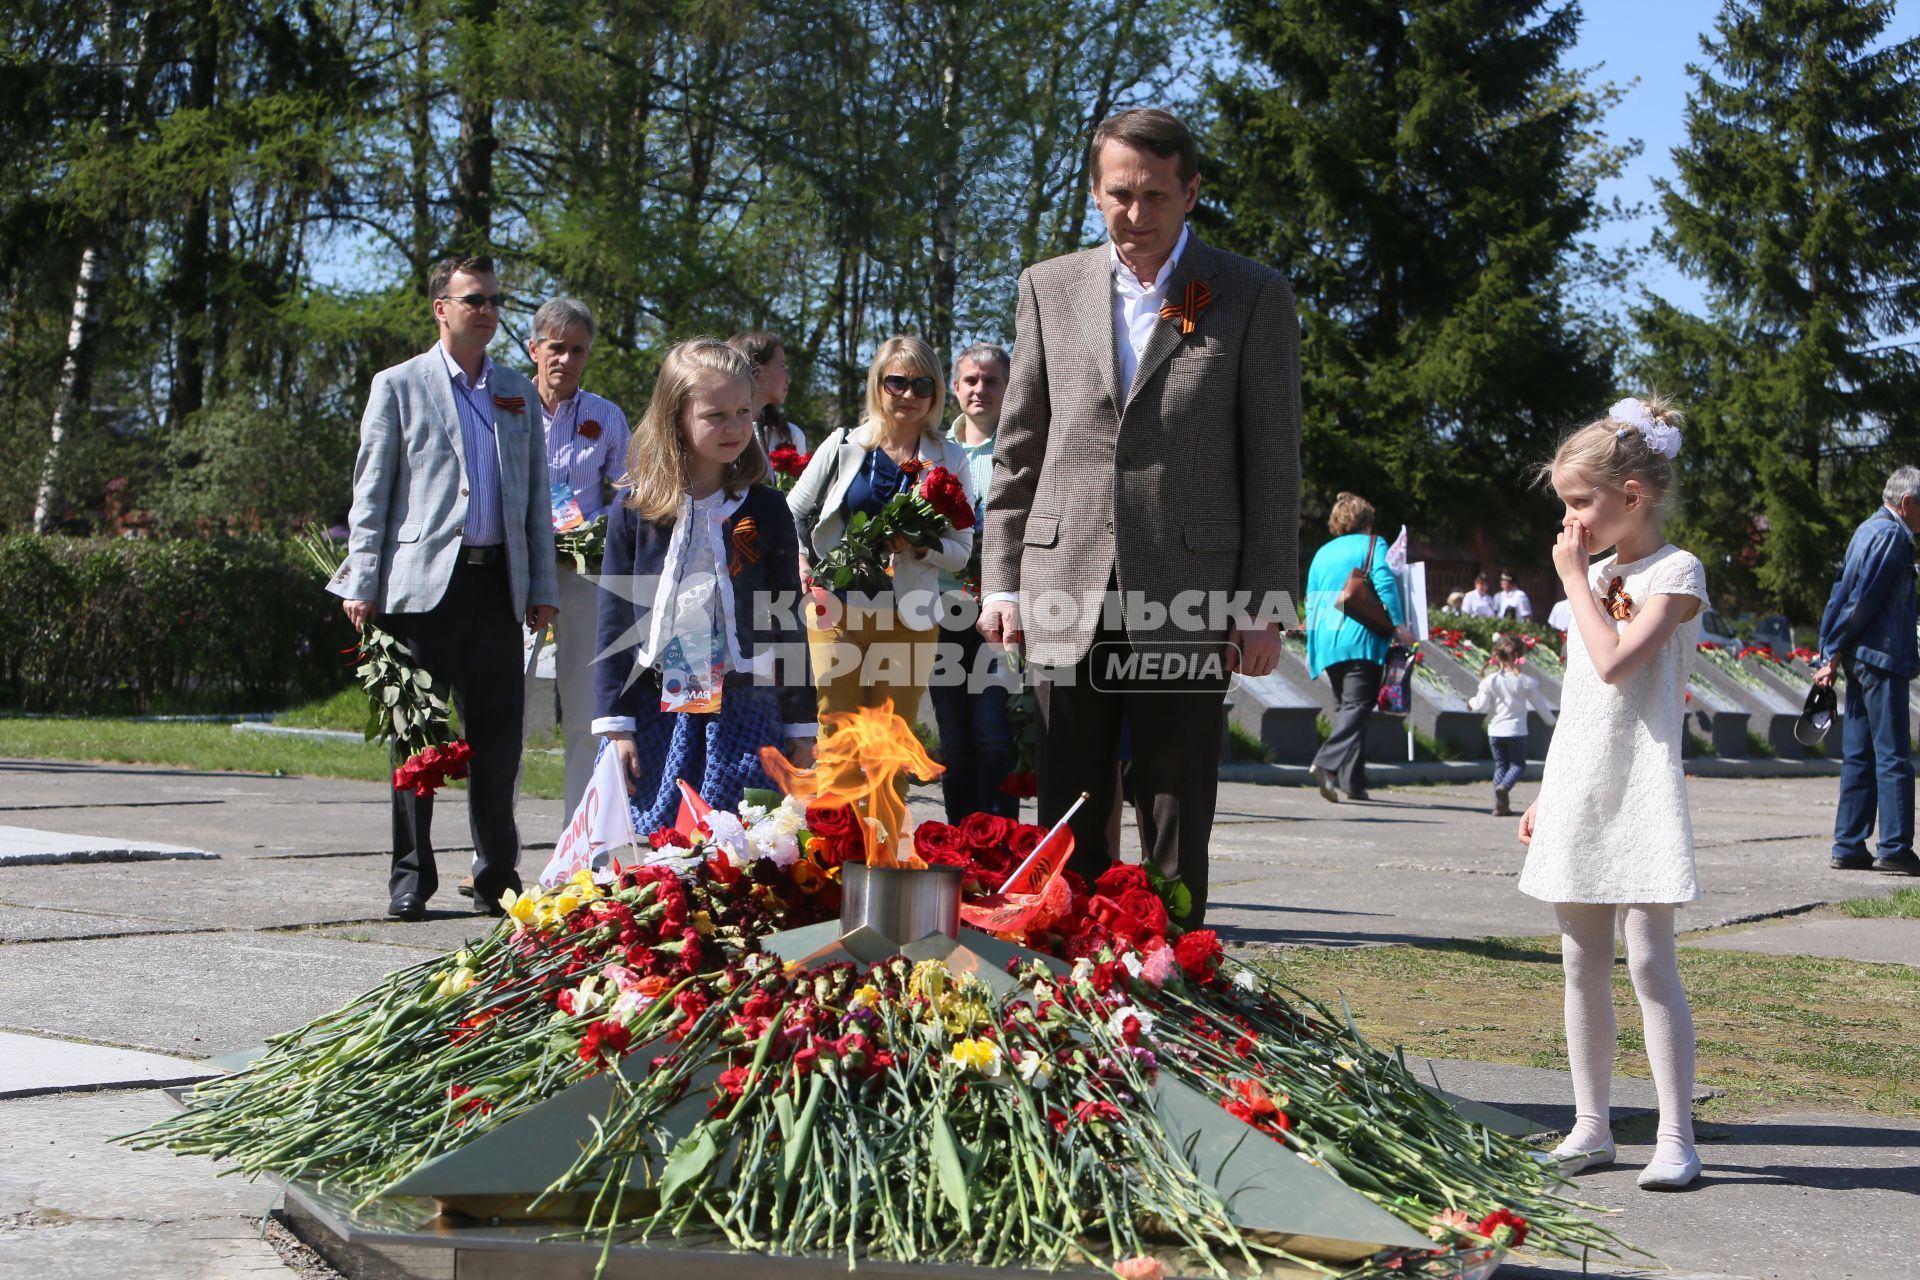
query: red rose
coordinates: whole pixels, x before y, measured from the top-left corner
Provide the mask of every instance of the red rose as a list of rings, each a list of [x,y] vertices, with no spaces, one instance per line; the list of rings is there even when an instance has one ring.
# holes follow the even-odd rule
[[[859,838],[860,820],[849,806],[809,806],[806,812],[807,828],[811,834],[830,842],[849,837]]]
[[[1116,928],[1124,928],[1130,937],[1137,940],[1153,935],[1165,936],[1168,922],[1166,908],[1158,896],[1149,890],[1129,889],[1118,897],[1116,904],[1121,923]]]
[[[602,431],[601,424],[596,420],[588,419],[579,423],[577,430],[579,435],[591,441],[598,439]]]
[[[1029,799],[1037,796],[1037,779],[1035,773],[1030,770],[1010,774],[1002,781],[999,787],[1001,794],[1018,799]]]
[[[1047,833],[1046,829],[1032,824],[1016,823],[1007,841],[1008,850],[1016,859],[1023,860],[1037,849]]]
[[[1151,882],[1143,866],[1136,864],[1114,864],[1099,876],[1095,883],[1094,892],[1103,896],[1117,900],[1130,890],[1151,892]]]
[[[960,829],[969,847],[977,853],[1001,853],[1005,851],[1016,824],[1010,819],[983,812],[977,812],[967,816],[962,823]]]
[[[969,846],[960,829],[942,822],[930,821],[920,823],[914,830],[912,838],[915,852],[931,865],[968,866],[971,862]]]
[[[975,522],[973,505],[967,500],[963,486],[952,472],[942,467],[932,467],[921,485],[920,494],[956,531],[971,528]]]
[[[1220,960],[1222,953],[1215,932],[1210,930],[1194,930],[1184,935],[1174,943],[1175,958],[1186,975],[1193,980],[1203,982],[1211,977]]]
[[[772,449],[769,454],[769,466],[775,473],[786,476],[796,477],[804,471],[811,458],[811,454],[802,454],[790,444],[785,444]]]

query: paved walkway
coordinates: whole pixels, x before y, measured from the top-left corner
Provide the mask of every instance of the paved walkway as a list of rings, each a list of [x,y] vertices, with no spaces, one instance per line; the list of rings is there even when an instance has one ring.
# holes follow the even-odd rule
[[[448,889],[422,925],[384,919],[386,791],[378,784],[40,761],[0,761],[0,822],[102,847],[155,842],[215,853],[218,859],[0,865],[0,1034],[0,1270],[48,1280],[98,1276],[108,1255],[118,1276],[291,1276],[258,1229],[271,1189],[215,1177],[209,1163],[103,1145],[165,1111],[152,1082],[195,1074],[194,1061],[255,1042],[335,1006],[393,968],[450,948],[485,928]],[[1484,785],[1447,785],[1379,791],[1371,804],[1330,806],[1311,790],[1223,784],[1214,856],[1214,923],[1231,942],[1342,946],[1550,932],[1551,912],[1514,889],[1521,856],[1511,822],[1486,816]],[[1581,1195],[1626,1210],[1616,1227],[1674,1268],[1667,1276],[1907,1278],[1920,1247],[1918,1124],[1853,1117],[1778,1117],[1703,1134],[1711,1176],[1686,1195],[1653,1197],[1632,1188],[1636,1148],[1622,1147],[1623,1167],[1582,1176]],[[1912,882],[1825,867],[1834,784],[1824,779],[1697,780],[1691,785],[1705,901],[1684,916],[1690,928],[1760,918],[1769,923],[1712,942],[1828,955],[1821,946],[1877,950],[1869,959],[1897,960],[1912,922],[1773,918],[1845,897],[1887,892]],[[1441,1064],[1442,1081],[1461,1094],[1521,1110],[1549,1128],[1565,1123],[1565,1077],[1524,1068]],[[561,819],[554,801],[522,804],[523,837],[545,845]],[[466,834],[458,803],[442,806],[442,836],[456,842]],[[1623,1110],[1648,1105],[1646,1082],[1621,1082]],[[448,846],[441,865],[448,886],[463,871],[464,851]],[[919,790],[915,810],[934,816],[933,791]],[[1579,1272],[1550,1268],[1511,1274],[1555,1277]],[[1819,923],[1822,937],[1789,931]]]

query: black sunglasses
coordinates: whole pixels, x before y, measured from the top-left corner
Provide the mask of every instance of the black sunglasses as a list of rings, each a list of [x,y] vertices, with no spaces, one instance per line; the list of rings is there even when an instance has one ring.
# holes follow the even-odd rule
[[[502,310],[506,299],[504,294],[496,293],[491,295],[473,294],[456,296],[452,295],[439,295],[444,299],[457,301],[465,305],[468,309],[476,311],[489,306],[497,311]]]
[[[934,377],[922,376],[910,378],[904,375],[886,375],[880,381],[882,387],[895,396],[904,396],[911,395],[916,398],[932,398],[938,385]]]

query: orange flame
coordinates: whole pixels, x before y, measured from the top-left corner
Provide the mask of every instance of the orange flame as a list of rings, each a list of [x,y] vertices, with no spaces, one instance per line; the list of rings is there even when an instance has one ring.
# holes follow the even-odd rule
[[[910,724],[894,714],[890,699],[880,707],[822,714],[822,732],[813,769],[798,769],[773,747],[761,748],[761,761],[769,776],[782,790],[810,804],[850,806],[861,816],[866,865],[874,867],[924,866],[910,850],[903,860],[897,849],[906,832],[909,813],[895,779],[904,771],[923,781],[930,781],[945,770],[929,758]]]

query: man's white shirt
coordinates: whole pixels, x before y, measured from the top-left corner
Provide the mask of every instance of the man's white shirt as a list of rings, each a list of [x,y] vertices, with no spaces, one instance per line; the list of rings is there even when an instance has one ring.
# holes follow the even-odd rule
[[[1113,282],[1113,319],[1120,386],[1123,398],[1128,393],[1140,359],[1160,317],[1160,309],[1165,301],[1167,284],[1189,240],[1191,227],[1183,227],[1179,240],[1157,274],[1151,288],[1142,285],[1133,270],[1125,264],[1114,245],[1109,243]]]
[[[1172,252],[1157,274],[1151,288],[1142,285],[1133,270],[1125,264],[1114,245],[1109,242],[1112,282],[1112,320],[1120,386],[1123,406],[1141,357],[1160,318],[1160,309],[1165,301],[1167,284],[1189,241],[1191,226],[1184,226]],[[994,592],[983,597],[983,603],[1020,602],[1018,592]]]

